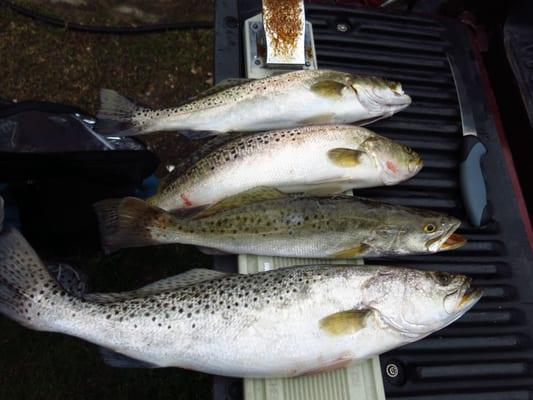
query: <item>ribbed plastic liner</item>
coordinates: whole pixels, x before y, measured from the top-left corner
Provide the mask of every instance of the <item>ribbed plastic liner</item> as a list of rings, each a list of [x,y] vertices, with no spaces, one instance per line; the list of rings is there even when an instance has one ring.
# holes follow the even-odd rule
[[[307,19],[312,22],[319,67],[383,76],[401,82],[405,91],[413,97],[412,105],[394,116],[370,126],[375,131],[412,147],[422,155],[426,167],[413,179],[397,186],[359,191],[355,194],[393,203],[445,211],[464,220],[461,232],[469,238],[468,244],[461,249],[432,255],[399,257],[395,259],[366,259],[367,264],[395,264],[469,274],[473,279],[473,286],[485,288],[485,294],[481,301],[462,318],[450,326],[420,341],[380,356],[387,399],[412,400],[533,400],[533,258],[509,172],[512,167],[506,164],[502,147],[485,93],[466,29],[457,22],[440,21],[419,16],[395,14],[377,10],[309,4],[305,7]],[[472,228],[466,220],[459,190],[458,169],[462,136],[460,111],[453,79],[447,57],[447,50],[453,47],[456,61],[469,77],[469,92],[479,137],[489,150],[482,163],[486,178],[489,203],[492,209],[492,221],[481,229]],[[260,11],[260,2],[251,0],[224,1],[217,6],[217,22],[222,15],[215,43],[215,81],[242,74],[240,30],[229,22],[242,21]]]

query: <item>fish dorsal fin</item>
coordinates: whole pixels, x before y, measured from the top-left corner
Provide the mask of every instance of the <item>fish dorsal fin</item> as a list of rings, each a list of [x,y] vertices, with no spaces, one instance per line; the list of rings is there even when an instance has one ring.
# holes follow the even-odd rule
[[[218,202],[203,210],[196,215],[195,215],[193,219],[203,218],[225,211],[239,207],[243,205],[263,201],[276,199],[286,197],[286,195],[280,191],[274,188],[262,186],[259,186],[229,197]]]
[[[196,163],[227,143],[247,135],[246,133],[232,133],[230,134],[221,134],[204,144],[198,149],[191,154],[191,156],[177,164],[175,168],[171,172],[161,179],[160,183],[156,193],[160,193],[173,183],[177,178],[185,173],[189,169],[193,167]]]
[[[240,78],[230,78],[220,82],[209,88],[195,95],[189,97],[175,104],[174,108],[179,108],[185,105],[205,98],[214,95],[230,88],[238,86],[249,82],[254,79]],[[193,138],[197,139],[211,135],[212,133],[205,132],[199,135],[195,136],[193,131],[185,136],[191,137],[192,133]]]
[[[322,97],[334,98],[341,97],[343,89],[350,87],[345,84],[337,81],[331,80],[324,80],[314,84],[310,87],[311,91]]]
[[[367,317],[373,311],[369,309],[364,309],[362,310],[351,310],[338,312],[330,315],[324,318],[319,321],[320,329],[325,331],[330,334],[336,336],[354,333],[365,327]]]
[[[227,273],[203,268],[198,268],[187,271],[181,274],[160,280],[145,286],[137,290],[137,292],[146,293],[157,293],[174,289],[179,287],[183,287],[219,278],[228,274]]]
[[[184,273],[164,279],[155,282],[135,290],[119,293],[93,293],[85,295],[84,299],[88,301],[102,303],[118,301],[136,298],[148,295],[155,294],[176,289],[182,287],[219,278],[228,274],[227,273],[206,269],[194,269]]]
[[[353,167],[357,166],[361,163],[361,159],[366,153],[363,151],[345,148],[335,148],[328,151],[328,157],[332,163],[337,166],[344,167]]]
[[[230,78],[223,80],[216,84],[210,88],[200,93],[197,97],[203,97],[212,95],[221,92],[230,88],[244,84],[254,80],[255,79],[241,78]]]

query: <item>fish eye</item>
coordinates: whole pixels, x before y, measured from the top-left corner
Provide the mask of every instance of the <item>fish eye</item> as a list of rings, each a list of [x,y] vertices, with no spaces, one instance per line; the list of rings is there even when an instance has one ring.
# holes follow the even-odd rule
[[[437,228],[435,224],[429,223],[425,225],[424,226],[424,232],[428,233],[432,233],[436,231]]]
[[[452,278],[450,274],[443,272],[434,272],[433,275],[436,281],[442,286],[446,286],[450,284],[452,280]]]

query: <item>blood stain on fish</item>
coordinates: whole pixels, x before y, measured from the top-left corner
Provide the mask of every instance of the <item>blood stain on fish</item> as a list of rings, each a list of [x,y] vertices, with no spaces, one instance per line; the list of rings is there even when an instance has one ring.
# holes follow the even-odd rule
[[[398,169],[396,165],[391,161],[387,161],[386,164],[387,167],[391,172],[396,173],[398,172]]]
[[[192,203],[189,198],[185,195],[181,194],[180,197],[183,202],[185,206],[190,207],[192,206]]]

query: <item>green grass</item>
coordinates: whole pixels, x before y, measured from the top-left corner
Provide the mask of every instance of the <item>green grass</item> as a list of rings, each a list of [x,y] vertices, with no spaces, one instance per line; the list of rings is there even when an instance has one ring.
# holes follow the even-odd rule
[[[20,100],[32,99],[75,104],[94,114],[98,107],[98,95],[100,87],[109,87],[141,102],[156,107],[175,104],[211,86],[213,32],[209,31],[175,32],[134,36],[112,36],[75,33],[42,25],[0,7],[0,74],[2,81],[0,96]],[[123,370],[110,368],[103,364],[94,345],[64,335],[30,331],[0,316],[0,399],[116,399],[144,398],[155,399],[210,399],[211,379],[209,375],[177,369],[145,370]],[[44,259],[64,260],[88,274],[92,289],[96,291],[115,291],[132,289],[194,267],[211,267],[212,259],[189,246],[164,246],[151,248],[125,250],[111,256],[105,256],[99,251],[80,244],[67,248],[60,254],[49,254],[45,249],[41,249]],[[151,149],[165,162],[171,163],[191,152],[198,144],[174,135],[158,135],[147,139]],[[179,7],[180,1],[171,4]]]

